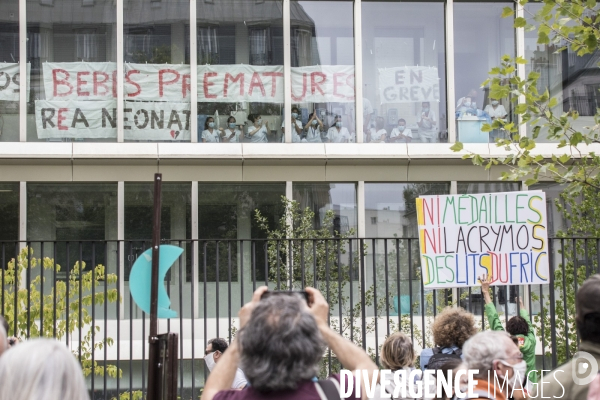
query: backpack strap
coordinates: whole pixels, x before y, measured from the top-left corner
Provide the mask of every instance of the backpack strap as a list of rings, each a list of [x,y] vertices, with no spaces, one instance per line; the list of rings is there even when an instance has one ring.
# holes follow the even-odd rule
[[[324,380],[320,380],[317,382],[315,382],[315,387],[319,396],[321,400],[341,400],[340,394],[340,390],[339,383],[334,379],[330,379]]]
[[[436,347],[432,348],[432,351],[433,355],[441,353],[442,348],[438,346],[439,347]]]

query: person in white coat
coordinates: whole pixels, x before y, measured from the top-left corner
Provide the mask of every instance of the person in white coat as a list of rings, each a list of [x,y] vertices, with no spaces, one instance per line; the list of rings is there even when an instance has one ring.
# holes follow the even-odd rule
[[[342,119],[340,115],[335,116],[334,124],[329,129],[327,134],[327,138],[328,142],[333,143],[348,143],[350,139],[350,134],[347,128],[342,125]]]
[[[394,128],[390,134],[389,142],[403,142],[410,143],[413,137],[411,129],[406,128],[406,121],[402,118],[398,120],[398,125]]]
[[[261,116],[257,114],[249,114],[248,119],[253,124],[249,126],[248,131],[248,135],[252,143],[268,143],[268,134],[269,130],[268,121],[263,123]]]
[[[387,141],[388,136],[387,132],[384,128],[384,121],[383,117],[377,117],[376,122],[376,128],[369,128],[367,135],[367,142],[374,143],[383,143]]]
[[[298,119],[300,114],[298,107],[293,107],[291,111],[292,111],[291,116],[291,124],[293,127],[292,132],[292,142],[295,143],[301,142],[302,140],[303,129],[302,122]],[[282,140],[281,138],[282,143],[285,142],[285,121],[282,121],[281,130],[282,128]]]
[[[217,128],[213,117],[207,117],[205,124],[205,130],[201,133],[202,142],[215,142],[215,143],[220,141],[220,137],[223,130],[222,128]]]
[[[307,142],[314,143],[322,143],[321,133],[323,130],[323,123],[318,117],[316,112],[314,112],[309,115],[309,120],[306,124],[305,129],[307,133],[306,138]]]
[[[223,142],[234,143],[238,143],[242,142],[244,138],[244,134],[242,130],[238,129],[235,117],[230,116],[227,121],[227,128],[223,132]]]

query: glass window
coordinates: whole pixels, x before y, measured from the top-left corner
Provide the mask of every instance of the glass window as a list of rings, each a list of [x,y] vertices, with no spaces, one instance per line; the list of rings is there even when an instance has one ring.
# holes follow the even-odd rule
[[[493,118],[502,118],[512,122],[510,102],[506,99],[497,102],[489,97],[489,87],[481,87],[482,83],[488,78],[489,71],[500,64],[502,55],[515,56],[515,40],[513,24],[513,19],[501,17],[503,7],[514,7],[514,3],[466,2],[454,4],[455,85],[457,130],[458,140],[469,143],[476,142],[482,143],[495,142],[495,138],[504,138],[502,131],[496,130],[489,133],[481,131],[482,124],[491,123]]]
[[[393,143],[420,142],[447,142],[446,113],[446,79],[444,2],[368,2],[362,2],[363,70],[364,142],[389,142]]]
[[[457,182],[457,194],[469,194],[492,193],[504,192],[519,191],[521,187],[521,184],[517,182]]]
[[[221,0],[217,1],[198,1],[197,6],[198,105],[198,142],[218,142],[237,143],[244,142],[261,143],[282,141],[281,127],[283,113],[284,93],[283,81],[283,2],[279,0],[267,0],[252,2],[241,0]]]
[[[446,183],[365,183],[365,215],[366,221],[365,232],[367,238],[390,238],[394,237],[407,238],[417,238],[418,235],[415,198],[425,195],[449,194],[450,185]]]
[[[154,1],[131,0],[124,3],[124,94],[125,98],[124,115],[124,141],[190,141],[190,122],[191,118],[190,99],[189,32],[189,0]]]
[[[16,243],[10,241],[17,241],[19,238],[19,195],[20,191],[18,183],[0,183],[0,225],[3,229],[0,229],[0,259],[3,263],[0,268],[5,268],[6,264],[10,258],[15,258]]]
[[[0,142],[13,141],[19,141],[19,93],[21,80],[19,69],[19,0],[2,1],[2,12],[0,16],[0,132]]]
[[[347,234],[352,229],[355,237],[357,229],[357,214],[356,185],[353,183],[293,183],[293,199],[298,202],[302,210],[309,208],[314,212],[315,216],[314,225],[315,229],[321,229],[327,211],[331,210],[335,213],[333,230],[342,234]]]
[[[27,61],[31,69],[31,79],[27,111],[27,141],[116,141],[117,136],[116,123],[116,11],[115,2],[111,0],[84,1],[70,0],[57,1],[53,0],[27,0]]]
[[[595,125],[594,117],[600,104],[600,78],[597,74],[597,60],[600,53],[597,49],[594,53],[579,56],[570,48],[560,52],[556,52],[563,44],[537,44],[538,30],[525,31],[525,58],[528,62],[525,67],[528,75],[532,70],[540,74],[537,89],[542,94],[547,88],[551,95],[557,99],[558,103],[552,110],[555,115],[560,115],[564,112],[577,111],[580,117],[575,120],[570,119],[571,127],[579,131],[587,131],[586,127]],[[525,15],[531,24],[540,25],[533,20],[533,16],[542,8],[543,4],[528,3],[525,7]],[[543,129],[536,140],[540,142],[548,142],[547,130]],[[527,124],[528,133],[531,134],[532,130],[531,124]]]
[[[291,35],[292,87],[292,120],[288,125],[293,125],[292,142],[333,142],[340,143],[356,141],[355,117],[353,7],[352,1],[291,1]]]

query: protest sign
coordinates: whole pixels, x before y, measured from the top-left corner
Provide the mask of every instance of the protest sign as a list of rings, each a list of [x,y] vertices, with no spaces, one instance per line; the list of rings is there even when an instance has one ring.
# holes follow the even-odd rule
[[[316,66],[300,67],[291,69],[292,84],[292,101],[297,102],[310,102],[314,103],[335,102],[354,102],[355,98],[354,67],[342,65],[336,66],[322,66]]]
[[[0,63],[0,101],[19,101],[20,83],[21,81],[19,63]],[[26,67],[27,75],[26,81],[27,99],[29,99],[29,88],[31,63],[27,63]]]
[[[79,101],[73,100],[63,101],[35,100],[35,106],[37,134],[39,139],[54,138],[117,138],[116,117],[116,100],[88,101]]]
[[[116,63],[112,62],[71,62],[57,63],[47,62],[43,64],[43,80],[46,100],[109,100],[117,97],[116,67]]]
[[[440,95],[439,78],[437,68],[433,67],[405,66],[406,67],[382,68],[379,69],[379,82],[380,98],[382,103],[400,103],[430,101],[440,101]]]
[[[491,277],[492,285],[548,284],[549,278],[547,225],[545,194],[540,191],[527,191],[486,194],[423,196],[416,199],[421,259],[421,268],[423,282],[425,289],[476,286],[480,275],[487,274]]]
[[[128,102],[125,103],[124,114],[124,138],[127,140],[165,140],[190,141],[190,103],[170,102]]]
[[[129,100],[156,101],[182,101],[189,99],[191,83],[190,82],[190,66],[181,64],[137,64],[125,63],[125,69],[124,88],[125,98]]]

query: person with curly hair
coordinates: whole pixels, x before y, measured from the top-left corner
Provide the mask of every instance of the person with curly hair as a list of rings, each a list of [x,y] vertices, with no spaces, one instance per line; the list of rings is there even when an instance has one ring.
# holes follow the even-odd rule
[[[420,365],[422,370],[427,369],[437,369],[438,364],[441,365],[453,358],[457,359],[461,357],[463,344],[471,337],[476,334],[478,330],[475,325],[475,320],[473,315],[462,308],[446,307],[435,319],[431,329],[434,341],[436,347],[423,349],[420,355]]]

